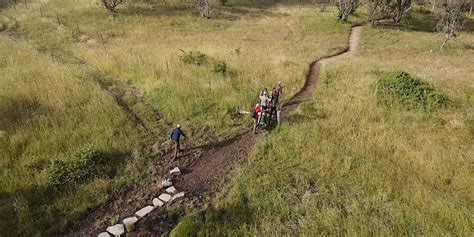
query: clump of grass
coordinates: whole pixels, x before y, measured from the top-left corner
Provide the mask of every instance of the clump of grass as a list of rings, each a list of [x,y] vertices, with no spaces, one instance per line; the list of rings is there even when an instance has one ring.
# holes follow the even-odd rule
[[[227,65],[226,61],[222,60],[223,61],[217,61],[214,63],[212,71],[215,73],[223,75],[225,75],[229,70],[228,63]]]
[[[72,159],[62,160],[61,159],[53,160],[51,166],[47,169],[48,181],[47,185],[55,190],[60,190],[72,187],[78,184],[81,184],[91,180],[97,177],[99,169],[98,166],[101,162],[103,157],[102,152],[95,149],[92,145],[88,145],[79,150],[74,154]]]
[[[447,105],[448,101],[448,97],[429,83],[414,77],[403,71],[395,71],[383,75],[377,80],[375,84],[377,99],[380,104],[391,105],[395,103],[400,104],[404,107],[409,110],[424,109],[422,110],[432,111],[436,110]]]
[[[184,54],[180,56],[180,60],[185,63],[187,64],[196,65],[203,65],[207,63],[208,62],[208,58],[207,55],[196,50],[192,50],[192,51],[185,53]]]

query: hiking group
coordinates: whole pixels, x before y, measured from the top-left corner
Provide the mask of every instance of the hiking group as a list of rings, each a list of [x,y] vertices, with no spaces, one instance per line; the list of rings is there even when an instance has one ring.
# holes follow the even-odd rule
[[[280,80],[274,87],[271,92],[270,96],[268,95],[268,91],[265,87],[261,92],[258,98],[259,102],[256,105],[251,112],[251,116],[254,120],[253,133],[255,134],[258,127],[269,129],[272,124],[272,122],[276,120],[279,125],[280,123],[280,116],[281,106],[279,106],[279,98],[282,92],[282,84]]]
[[[280,114],[281,106],[279,106],[279,98],[282,92],[282,84],[280,80],[274,87],[271,92],[270,97],[266,88],[261,91],[258,97],[259,102],[256,105],[251,112],[251,117],[254,119],[253,132],[255,134],[258,127],[269,129],[272,123],[275,119],[279,125],[280,123]],[[180,138],[182,137],[186,138],[185,133],[181,130],[181,126],[178,124],[172,131],[170,135],[170,139],[174,145],[174,156],[175,160],[178,157],[180,149]]]

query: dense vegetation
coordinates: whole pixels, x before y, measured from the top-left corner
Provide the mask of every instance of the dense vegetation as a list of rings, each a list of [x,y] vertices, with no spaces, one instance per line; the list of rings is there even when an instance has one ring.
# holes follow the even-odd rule
[[[376,95],[379,103],[389,106],[399,104],[408,109],[424,109],[430,111],[438,109],[441,107],[446,106],[449,100],[446,96],[432,85],[419,79],[413,77],[409,74],[402,71],[398,71],[396,72],[386,73],[378,78],[375,84]]]

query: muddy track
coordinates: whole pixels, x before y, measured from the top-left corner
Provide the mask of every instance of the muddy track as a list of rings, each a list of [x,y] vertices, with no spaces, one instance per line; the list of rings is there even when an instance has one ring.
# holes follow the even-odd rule
[[[158,236],[169,231],[178,223],[179,219],[186,212],[186,208],[197,209],[207,204],[222,185],[221,184],[229,179],[229,174],[235,165],[247,158],[257,142],[266,135],[263,133],[253,135],[249,129],[240,135],[231,139],[217,143],[188,149],[179,159],[173,160],[169,152],[155,164],[158,176],[156,182],[147,186],[142,186],[128,193],[128,199],[119,199],[108,203],[106,210],[96,211],[87,216],[86,220],[76,230],[67,234],[69,236],[95,236],[109,225],[112,219],[121,219],[132,215],[136,210],[150,202],[153,197],[157,197],[162,191],[159,187],[158,182],[167,175],[169,170],[176,166],[181,168],[183,175],[173,180],[175,188],[186,193],[186,198],[153,212],[138,223],[134,232],[128,234],[127,236]],[[290,99],[282,108],[283,115],[287,117],[297,108],[299,104],[312,98],[317,85],[321,66],[326,62],[351,55],[358,46],[361,26],[353,26],[351,30],[348,46],[342,52],[321,58],[310,64],[305,83],[301,90]],[[174,214],[170,214],[169,208],[175,209]]]

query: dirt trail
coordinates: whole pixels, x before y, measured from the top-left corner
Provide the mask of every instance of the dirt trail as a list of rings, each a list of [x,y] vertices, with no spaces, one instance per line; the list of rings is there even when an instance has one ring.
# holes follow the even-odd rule
[[[168,171],[177,166],[182,170],[183,174],[173,181],[177,190],[185,192],[186,198],[176,202],[169,206],[153,212],[143,220],[138,223],[135,231],[127,236],[154,236],[171,230],[179,220],[179,215],[170,215],[168,210],[171,206],[184,208],[188,207],[191,203],[195,206],[203,205],[210,201],[223,182],[229,178],[229,173],[235,165],[248,157],[254,146],[264,135],[264,133],[253,135],[250,130],[234,138],[216,144],[190,149],[180,158],[174,161],[169,153],[155,164],[158,174],[165,178]],[[153,197],[157,197],[163,190],[148,186],[134,191],[133,196],[129,198],[127,202],[109,203],[109,213],[104,210],[87,217],[96,219],[91,221],[76,232],[69,232],[69,236],[95,235],[105,229],[110,223],[110,218],[119,216],[121,218],[129,216],[140,207],[150,202]],[[348,47],[342,52],[322,58],[312,63],[303,88],[287,102],[282,107],[283,116],[287,116],[297,108],[300,103],[311,99],[318,83],[320,68],[323,63],[351,55],[357,49],[361,30],[360,26],[351,27]]]
[[[193,196],[216,191],[223,178],[228,172],[229,168],[236,162],[248,156],[253,147],[263,135],[262,133],[252,136],[251,132],[247,132],[224,146],[218,147],[208,151],[201,157],[197,161],[193,166],[189,168],[189,173],[184,174],[175,184],[178,190],[182,190]],[[348,48],[344,52],[315,61],[311,66],[306,82],[301,91],[294,96],[284,105],[282,110],[284,115],[287,115],[296,109],[301,102],[311,99],[318,82],[320,69],[322,63],[352,54],[358,46],[361,29],[360,25],[351,29]]]

